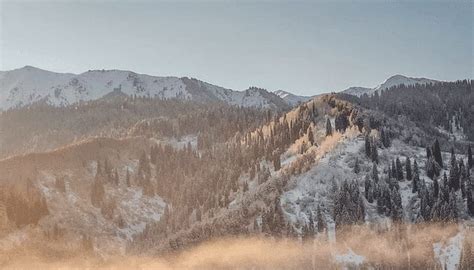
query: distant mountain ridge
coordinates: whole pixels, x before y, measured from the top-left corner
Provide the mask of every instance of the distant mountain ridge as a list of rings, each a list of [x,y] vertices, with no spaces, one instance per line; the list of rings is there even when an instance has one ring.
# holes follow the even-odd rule
[[[29,66],[18,69],[0,72],[0,110],[25,106],[40,102],[55,106],[67,106],[82,101],[96,100],[116,90],[129,96],[156,97],[162,99],[177,98],[181,99],[211,102],[224,102],[231,105],[262,108],[289,109],[288,103],[277,95],[260,88],[250,88],[244,91],[236,91],[207,83],[193,78],[163,77],[140,74],[131,71],[115,70],[91,70],[80,74],[64,73],[56,73]]]
[[[361,96],[365,94],[371,95],[380,90],[385,90],[395,86],[403,84],[408,86],[409,85],[422,84],[435,83],[440,81],[424,78],[414,78],[401,75],[392,76],[382,83],[373,88],[361,87],[351,87],[340,92],[343,93],[357,96]]]
[[[318,95],[308,96],[304,96],[296,95],[286,91],[282,90],[278,90],[273,92],[275,94],[287,102],[289,105],[294,106],[308,101],[317,96]]]

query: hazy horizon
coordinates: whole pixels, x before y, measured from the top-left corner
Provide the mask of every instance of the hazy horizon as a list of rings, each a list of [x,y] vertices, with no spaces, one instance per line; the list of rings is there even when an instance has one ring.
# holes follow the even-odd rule
[[[472,36],[473,32],[472,3],[468,1],[428,3],[421,1],[407,3],[399,2],[300,2],[296,3],[274,2],[162,2],[154,3],[150,2],[108,1],[97,3],[88,2],[48,1],[22,2],[0,1],[0,70],[11,70],[28,65],[55,72],[76,74],[95,69],[117,69],[158,76],[194,77],[207,82],[235,90],[243,90],[252,85],[274,91],[280,89],[302,95],[308,95],[341,90],[352,86],[373,87],[395,74],[449,81],[473,77],[473,59]]]

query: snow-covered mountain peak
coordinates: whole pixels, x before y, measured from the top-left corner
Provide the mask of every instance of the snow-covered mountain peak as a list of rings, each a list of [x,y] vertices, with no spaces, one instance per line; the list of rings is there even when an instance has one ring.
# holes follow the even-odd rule
[[[275,91],[274,92],[274,93],[282,98],[284,98],[291,94],[292,93],[287,92],[283,90],[277,90]]]
[[[425,84],[438,82],[437,81],[429,79],[423,78],[415,78],[409,77],[402,75],[397,74],[397,75],[392,76],[389,78],[383,83],[374,88],[377,90],[386,89],[392,88],[391,87],[404,84],[405,85]]]
[[[131,71],[119,70],[90,70],[81,74],[61,73],[52,72],[29,66],[9,71],[1,71],[0,76],[0,110],[21,107],[40,102],[55,106],[64,106],[83,101],[96,100],[115,90],[119,90],[129,96],[136,96],[153,97],[163,99],[175,98],[209,102],[223,102],[233,105],[248,107],[279,108],[280,109],[288,107],[288,103],[276,95],[262,89],[249,89],[245,91],[235,91],[203,82],[195,79],[172,77],[162,77],[136,73]]]
[[[286,91],[282,90],[277,90],[273,92],[273,93],[281,98],[286,101],[289,105],[294,106],[307,101],[311,99],[316,96],[302,96],[296,95]]]
[[[435,83],[439,81],[425,78],[417,78],[409,77],[402,75],[398,74],[392,76],[387,79],[382,83],[373,88],[361,87],[351,87],[341,91],[343,93],[357,96],[361,96],[365,94],[371,95],[380,90],[384,90],[389,89],[395,86],[402,85],[402,84],[407,86],[411,85]]]

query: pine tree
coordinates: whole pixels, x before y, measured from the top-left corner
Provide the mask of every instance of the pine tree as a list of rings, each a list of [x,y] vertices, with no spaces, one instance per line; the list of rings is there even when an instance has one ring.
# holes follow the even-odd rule
[[[426,165],[426,172],[429,178],[430,177],[432,180],[435,176],[439,176],[439,174],[441,169],[439,165],[434,159],[432,156],[427,160]]]
[[[466,168],[462,159],[461,160],[459,165],[460,175],[460,179],[459,179],[462,198],[465,198],[466,192],[466,183],[470,182],[469,181],[468,173],[469,169],[470,168]]]
[[[129,187],[131,186],[130,177],[130,172],[128,168],[127,167],[126,176],[126,186]]]
[[[433,179],[433,196],[434,198],[438,198],[439,192],[439,184],[437,178]]]
[[[281,166],[281,163],[280,156],[277,152],[274,156],[273,161],[274,170],[276,171],[280,170]]]
[[[373,193],[373,186],[372,182],[369,177],[370,176],[366,175],[364,183],[364,195],[369,203],[373,203],[374,198]]]
[[[395,162],[396,161],[392,160],[391,169],[391,176],[396,179],[398,178],[398,175]]]
[[[309,127],[308,130],[307,134],[308,138],[308,140],[311,146],[315,145],[314,144],[314,137],[311,127]]]
[[[451,148],[451,152],[450,165],[451,167],[455,167],[456,163],[456,157],[455,153],[454,148]]]
[[[358,156],[355,161],[354,169],[354,173],[358,174],[360,171],[359,161]]]
[[[368,135],[366,135],[365,138],[365,152],[366,156],[371,158],[372,156],[371,152],[372,146],[371,148],[370,140]]]
[[[326,224],[323,218],[323,216],[319,205],[318,204],[317,213],[317,229],[318,233],[319,233],[323,232],[326,228]]]
[[[333,132],[332,126],[329,118],[327,118],[326,127],[326,136],[332,136]]]
[[[380,132],[381,142],[382,140],[382,145],[385,147],[387,147],[385,137],[385,132],[383,128],[382,128]]]
[[[313,236],[315,232],[315,228],[313,216],[312,212],[310,210],[309,214],[308,227],[308,232],[309,232],[311,236]]]
[[[411,162],[409,157],[407,157],[406,160],[405,164],[406,174],[406,179],[410,181],[410,179],[411,181],[413,176],[412,173]]]
[[[472,153],[471,147],[469,144],[468,148],[467,157],[468,155],[467,159],[468,157],[468,163],[467,165],[470,170],[474,165],[474,163]]]
[[[376,182],[376,185],[379,181],[378,171],[376,163],[373,163],[372,174],[372,178],[375,184]]]
[[[145,175],[150,175],[151,172],[150,163],[146,153],[144,151],[140,157],[138,167],[138,174],[143,173],[147,174]]]
[[[436,139],[433,148],[433,155],[435,160],[441,168],[442,166],[443,168],[443,163],[442,158],[440,146],[438,139]]]
[[[392,188],[391,191],[390,196],[392,209],[391,210],[391,214],[392,218],[394,221],[398,221],[402,219],[403,214],[403,210],[402,205],[401,196],[398,188]]]
[[[474,217],[474,204],[472,192],[472,188],[470,184],[468,184],[466,188],[466,198],[468,213],[471,217]]]
[[[396,161],[396,173],[397,171],[396,177],[397,175],[397,180],[402,181],[404,179],[403,170],[401,163],[399,158],[397,156]]]
[[[418,186],[420,181],[419,176],[419,170],[418,165],[416,159],[414,160],[413,171],[413,176],[412,189],[412,193],[414,193],[418,192],[419,188]]]
[[[96,176],[96,177],[93,184],[91,194],[91,202],[95,207],[99,207],[101,206],[105,196],[105,190],[102,182],[99,176]]]
[[[449,189],[450,189],[447,175],[444,172],[443,178],[442,195],[443,195],[442,197],[443,201],[447,202],[449,199]]]
[[[378,153],[377,147],[375,143],[376,142],[372,142],[372,150],[371,148],[372,160],[373,162],[377,163],[379,162]]]
[[[119,177],[118,172],[119,171],[115,170],[114,177],[114,184],[117,185],[119,184]]]
[[[459,168],[456,160],[454,154],[452,154],[451,167],[450,166],[449,177],[449,185],[450,189],[454,189],[455,191],[459,190],[460,186],[459,182],[460,176],[459,172]]]

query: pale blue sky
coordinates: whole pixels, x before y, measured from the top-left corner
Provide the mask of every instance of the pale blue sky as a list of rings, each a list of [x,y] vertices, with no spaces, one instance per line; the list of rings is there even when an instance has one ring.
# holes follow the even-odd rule
[[[282,89],[306,95],[345,89],[350,86],[374,86],[393,74],[448,80],[473,78],[473,22],[473,5],[471,1],[451,2],[412,1],[408,2],[361,1],[311,2],[241,1],[213,2],[198,1],[188,2],[162,2],[66,1],[7,2],[0,0],[0,70],[8,70],[30,65],[53,71],[79,73],[92,69],[123,69],[154,75],[188,76],[233,89],[242,90],[252,85],[272,90]]]

